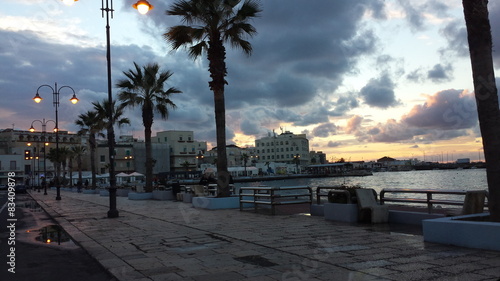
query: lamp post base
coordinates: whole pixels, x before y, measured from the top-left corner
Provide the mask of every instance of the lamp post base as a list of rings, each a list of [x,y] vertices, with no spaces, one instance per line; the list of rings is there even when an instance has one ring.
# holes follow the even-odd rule
[[[61,200],[60,192],[60,188],[58,185],[57,190],[56,200]]]

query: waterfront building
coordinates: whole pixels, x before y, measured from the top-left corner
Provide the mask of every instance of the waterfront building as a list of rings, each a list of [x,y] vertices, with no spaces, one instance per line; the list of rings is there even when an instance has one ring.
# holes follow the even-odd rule
[[[20,184],[37,185],[41,183],[41,177],[45,176],[49,180],[55,176],[55,169],[53,163],[46,156],[52,148],[56,149],[56,134],[51,131],[43,132],[39,131],[31,132],[27,130],[9,129],[0,130],[0,184],[6,184],[8,179],[8,172],[16,172],[16,183]],[[60,130],[58,133],[59,137],[59,148],[70,148],[74,146],[83,145],[87,144],[86,138],[69,132]],[[47,172],[46,176],[43,171]]]
[[[170,168],[168,171],[176,172],[191,170],[196,170],[200,163],[202,161],[207,150],[207,143],[202,141],[195,141],[193,131],[177,131],[171,130],[169,131],[165,131],[159,132],[154,136],[152,138],[153,143],[164,145],[168,145],[169,155],[169,162]]]
[[[311,155],[309,151],[309,141],[306,136],[306,134],[294,134],[288,131],[286,131],[278,135],[269,133],[267,137],[255,140],[255,147],[258,158],[258,162],[263,163],[270,162],[274,162],[291,164],[295,164],[299,166],[304,166],[309,164],[311,159]]]
[[[120,136],[115,145],[115,162],[115,173],[125,173],[129,174],[135,172],[145,174],[145,163],[146,159],[145,150],[145,142],[137,139],[132,136]],[[153,174],[157,174],[170,171],[170,152],[168,144],[152,143],[153,167]],[[96,162],[97,172],[100,174],[105,174],[109,172],[109,148],[107,144],[107,140],[101,140],[98,144],[96,156]]]

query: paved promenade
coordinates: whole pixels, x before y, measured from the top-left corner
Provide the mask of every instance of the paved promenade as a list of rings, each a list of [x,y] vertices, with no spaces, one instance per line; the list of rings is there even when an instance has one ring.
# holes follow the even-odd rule
[[[33,198],[86,250],[119,280],[201,280],[205,281],[244,280],[423,280],[500,280],[500,252],[470,249],[422,242],[423,236],[398,232],[387,225],[352,225],[327,221],[322,218],[303,215],[272,215],[235,210],[204,210],[192,208],[190,204],[168,201],[135,201],[120,197],[116,201],[121,217],[112,219],[105,218],[109,207],[109,198],[61,191],[62,201],[56,201],[54,191],[47,196],[40,193],[32,193]]]

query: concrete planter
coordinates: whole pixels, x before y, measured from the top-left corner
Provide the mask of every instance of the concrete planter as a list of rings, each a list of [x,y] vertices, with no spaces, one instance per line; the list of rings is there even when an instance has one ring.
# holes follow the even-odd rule
[[[389,222],[392,223],[402,224],[421,225],[423,220],[441,218],[445,217],[445,215],[443,214],[431,214],[420,212],[409,212],[403,211],[389,210]]]
[[[117,189],[116,191],[116,195],[122,197],[128,197],[129,192],[130,194],[130,189]]]
[[[131,200],[144,200],[153,199],[153,194],[151,193],[141,193],[129,192],[128,195],[128,199]]]
[[[99,192],[100,196],[106,197],[104,196],[109,196],[109,191],[107,190],[100,190]]]
[[[484,221],[480,221],[490,216],[488,212],[481,214],[477,214],[426,220],[422,221],[424,241],[465,247],[500,251],[500,244],[498,241],[498,235],[500,232],[500,223]]]
[[[173,195],[172,190],[155,190],[151,193],[153,194],[153,199],[158,200],[174,200],[174,199]]]
[[[311,204],[310,208],[310,212],[311,216],[324,216],[324,205],[312,204]]]
[[[239,208],[239,198],[238,196],[235,196],[231,197],[220,198],[210,197],[194,197],[192,200],[193,207],[198,208],[215,210],[213,209],[234,209]]]
[[[188,193],[183,193],[183,202],[186,203],[192,203],[193,195],[194,194]]]
[[[324,203],[324,216],[326,220],[338,221],[343,222],[348,222],[352,223],[358,221],[358,208],[357,204],[349,204],[329,203]]]

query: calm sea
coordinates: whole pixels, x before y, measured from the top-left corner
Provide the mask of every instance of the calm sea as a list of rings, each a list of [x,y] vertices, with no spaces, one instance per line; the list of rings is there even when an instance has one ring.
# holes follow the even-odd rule
[[[379,172],[375,173],[371,176],[359,177],[343,177],[321,178],[311,178],[287,180],[269,181],[246,183],[237,183],[236,187],[261,185],[274,186],[290,186],[305,185],[313,187],[344,184],[349,185],[359,185],[364,188],[374,188],[378,193],[384,188],[399,188],[422,189],[442,189],[465,190],[487,190],[486,169],[464,169],[462,170],[439,170],[417,171],[393,172]]]

